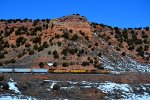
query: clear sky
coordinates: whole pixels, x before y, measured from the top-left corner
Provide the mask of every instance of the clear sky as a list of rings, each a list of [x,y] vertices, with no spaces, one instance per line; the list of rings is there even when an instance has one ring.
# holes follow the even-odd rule
[[[150,0],[0,0],[0,19],[15,19],[19,18],[24,19],[24,18],[35,19],[39,18],[37,19],[49,18],[49,19],[62,17],[63,16],[72,14],[77,13],[86,17],[89,21],[94,22],[101,23],[112,26],[116,26],[124,28],[131,27],[141,27],[150,26]]]

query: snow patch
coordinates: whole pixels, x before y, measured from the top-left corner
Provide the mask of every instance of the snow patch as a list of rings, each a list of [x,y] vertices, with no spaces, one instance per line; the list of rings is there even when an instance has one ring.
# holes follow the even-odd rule
[[[19,93],[20,94],[21,93],[15,85],[18,83],[14,82],[15,81],[10,78],[10,82],[8,82],[9,88],[11,90],[15,91],[15,93]]]

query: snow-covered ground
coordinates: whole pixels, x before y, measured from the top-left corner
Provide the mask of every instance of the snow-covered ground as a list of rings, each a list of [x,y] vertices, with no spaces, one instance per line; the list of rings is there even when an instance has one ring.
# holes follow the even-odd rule
[[[105,98],[109,100],[110,100],[118,98],[117,96],[119,96],[119,99],[124,100],[150,100],[150,84],[140,84],[136,85],[130,84],[122,84],[110,82],[102,82],[104,83],[98,82],[92,82],[86,81],[78,82],[70,81],[66,81],[71,84],[71,87],[71,88],[70,87],[70,86],[66,87],[60,87],[64,90],[68,90],[69,89],[77,87],[75,86],[80,86],[80,88],[98,88],[96,89],[103,91],[101,92],[109,94],[105,97]],[[51,85],[52,86],[50,87],[51,89],[54,83],[56,84],[61,82],[63,81],[55,81],[49,80],[49,81]]]
[[[107,83],[100,83],[98,87],[98,89],[102,90],[104,93],[109,93],[110,96],[111,94],[111,96],[107,97],[107,99],[112,99],[114,98],[113,96],[118,95],[122,96],[121,97],[121,100],[150,100],[150,95],[149,91],[146,90],[149,89],[150,89],[150,84],[141,84],[137,87],[133,87],[127,84],[120,84],[109,82],[105,82]],[[112,98],[110,97],[112,96],[113,97]],[[136,92],[135,90],[136,88]]]
[[[103,56],[98,58],[103,62],[103,66],[104,68],[115,72],[116,71],[124,71],[137,72],[146,73],[144,72],[149,73],[150,71],[150,64],[143,64],[139,63],[132,59],[128,57],[129,58],[118,57],[118,59],[116,59],[114,58],[115,61],[118,61],[116,62],[112,62],[110,58],[105,56]]]
[[[96,88],[104,93],[106,93],[105,99],[110,100],[114,99],[129,100],[150,100],[150,84],[121,84],[108,81],[104,82],[99,82],[83,81],[79,82],[71,81],[60,81],[46,80],[42,80],[49,84],[47,89],[48,91],[52,91],[53,87],[55,84],[59,84],[64,82],[68,84],[68,85],[61,86],[60,84],[60,90],[64,90],[63,91],[72,89],[77,87],[82,88]],[[12,79],[11,78],[8,82],[10,90],[15,91],[13,92],[17,94],[1,94],[0,99],[1,100],[36,100],[36,99],[30,96],[26,96],[22,95],[22,94],[16,86],[17,83]]]

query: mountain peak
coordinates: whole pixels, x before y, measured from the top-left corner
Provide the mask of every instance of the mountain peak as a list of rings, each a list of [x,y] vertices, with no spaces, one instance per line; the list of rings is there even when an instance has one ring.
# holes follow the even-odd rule
[[[70,30],[70,29],[77,33],[82,30],[83,33],[84,31],[87,35],[91,35],[92,33],[90,29],[91,27],[88,21],[84,16],[80,16],[79,14],[72,14],[74,15],[65,16],[61,18],[54,19],[52,20],[53,26],[53,32],[55,30],[56,31],[60,29],[65,29]]]
[[[78,14],[73,14],[71,15],[62,17],[61,19],[60,17],[60,21],[65,22],[88,22],[87,18]]]

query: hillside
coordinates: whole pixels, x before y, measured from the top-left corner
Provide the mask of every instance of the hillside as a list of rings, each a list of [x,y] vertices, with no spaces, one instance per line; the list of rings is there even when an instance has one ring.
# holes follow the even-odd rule
[[[95,69],[93,68],[102,69],[107,69],[115,71],[135,71],[150,72],[150,32],[149,27],[141,28],[135,28],[121,29],[117,27],[113,27],[101,24],[90,22],[83,16],[76,14],[75,15],[65,16],[61,18],[51,19],[34,20],[26,19],[22,20],[18,19],[10,20],[0,20],[0,66],[11,67],[19,67],[50,68],[62,68],[66,69],[71,68],[78,69],[82,68],[89,69]],[[51,67],[48,66],[47,63],[53,63],[53,66]]]

